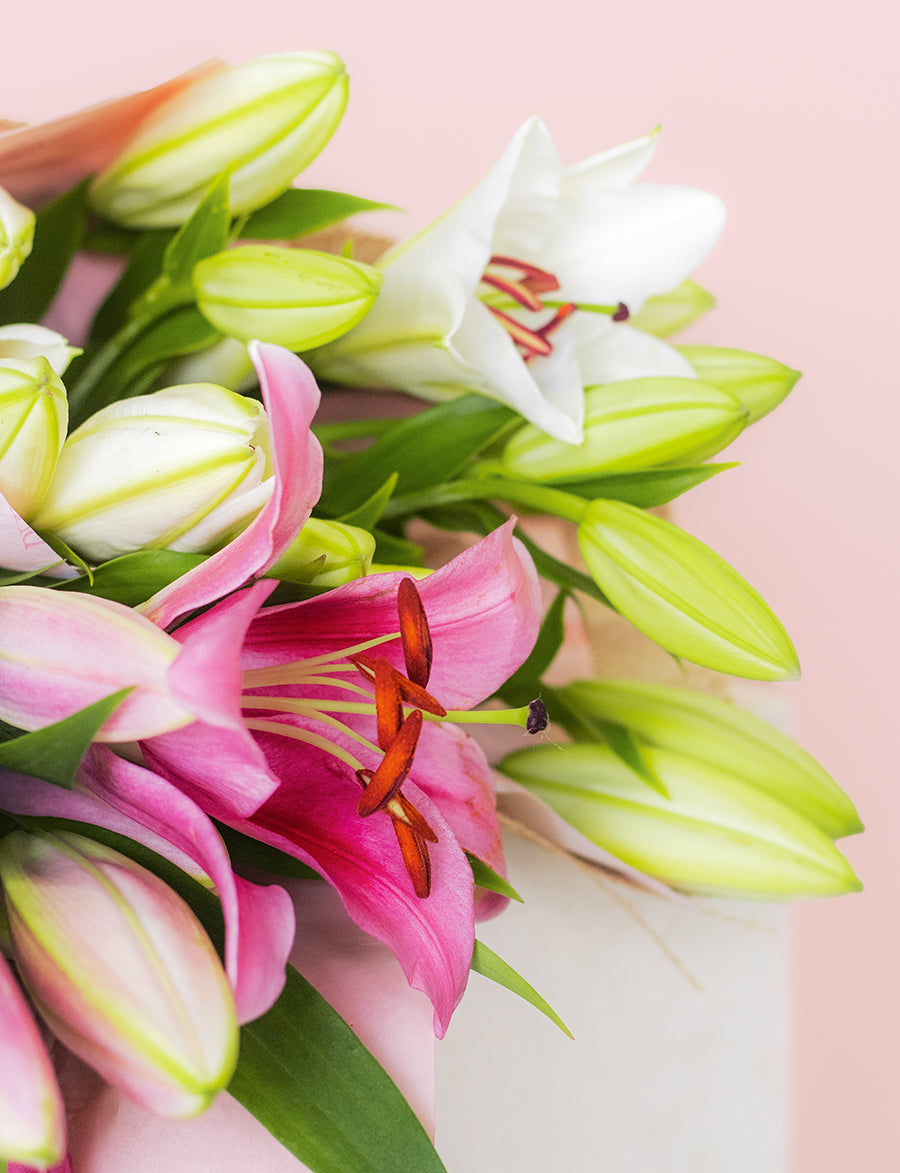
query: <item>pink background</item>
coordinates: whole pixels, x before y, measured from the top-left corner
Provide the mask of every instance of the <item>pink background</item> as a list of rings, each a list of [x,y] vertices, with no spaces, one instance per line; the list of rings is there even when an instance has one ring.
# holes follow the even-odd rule
[[[692,495],[680,508],[681,521],[725,555],[764,593],[790,629],[804,665],[804,680],[789,691],[797,737],[828,766],[855,798],[870,831],[847,849],[867,887],[865,895],[802,908],[795,914],[795,1173],[886,1168],[896,1147],[898,945],[898,877],[890,855],[900,799],[886,764],[894,758],[897,573],[896,531],[890,511],[900,409],[896,376],[896,27],[888,27],[882,0],[833,7],[768,0],[734,9],[712,0],[598,5],[595,0],[517,7],[494,0],[455,0],[442,14],[414,0],[307,4],[269,0],[230,6],[220,0],[159,0],[137,9],[115,0],[45,0],[7,13],[0,114],[35,120],[159,81],[216,53],[236,62],[279,48],[333,48],[344,56],[354,80],[345,124],[309,180],[404,204],[418,225],[442,209],[488,166],[526,114],[539,113],[550,127],[568,162],[663,125],[661,146],[648,178],[708,188],[724,196],[731,216],[725,235],[699,276],[718,294],[720,309],[694,332],[695,339],[767,352],[806,372],[789,403],[736,446],[747,464]],[[395,217],[384,221],[385,231],[405,231]]]

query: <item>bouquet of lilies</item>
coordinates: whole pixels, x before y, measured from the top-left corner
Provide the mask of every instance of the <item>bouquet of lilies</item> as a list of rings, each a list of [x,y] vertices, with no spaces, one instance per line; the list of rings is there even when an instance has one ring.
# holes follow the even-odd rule
[[[278,1140],[297,1167],[324,1173],[442,1169],[426,1130],[367,1046],[364,1021],[349,1025],[304,975],[297,949],[316,949],[322,893],[336,892],[329,914],[394,954],[407,984],[431,999],[435,1034],[442,1036],[474,970],[502,983],[560,1022],[527,980],[475,938],[476,924],[517,897],[504,866],[496,787],[532,795],[578,833],[579,853],[639,883],[704,895],[783,899],[842,894],[860,886],[834,841],[861,829],[854,807],[820,765],[779,731],[717,695],[637,680],[546,678],[581,608],[609,608],[675,657],[720,673],[770,682],[795,678],[799,664],[787,633],[761,596],[716,554],[656,509],[733,466],[711,459],[789,394],[798,374],[774,359],[741,350],[666,341],[714,305],[691,275],[723,227],[721,201],[701,191],[639,182],[656,148],[656,133],[564,168],[541,121],[527,120],[490,170],[456,205],[415,237],[392,245],[348,227],[348,218],[387,207],[361,196],[294,185],[336,131],[348,98],[347,72],[332,52],[273,55],[234,69],[215,62],[155,89],[0,138],[0,1169],[92,1170],[68,1129],[74,1068],[163,1117],[194,1117],[226,1089]],[[491,765],[476,736],[484,723],[518,728],[516,747]],[[438,532],[460,534],[456,556],[434,567]],[[561,554],[537,522],[548,517],[569,542]]]

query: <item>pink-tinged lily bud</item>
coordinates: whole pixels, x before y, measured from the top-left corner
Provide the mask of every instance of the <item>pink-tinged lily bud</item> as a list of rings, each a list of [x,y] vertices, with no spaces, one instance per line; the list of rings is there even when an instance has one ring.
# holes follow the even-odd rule
[[[122,152],[94,181],[89,195],[94,209],[104,216],[127,227],[160,227],[182,224],[196,208],[212,181],[230,166],[230,206],[233,213],[247,213],[265,205],[289,187],[296,176],[319,154],[337,128],[347,103],[348,79],[342,60],[327,50],[266,56],[244,65],[217,71],[190,85],[156,108],[139,127]]]
[[[0,1163],[11,1161],[40,1168],[55,1165],[65,1153],[65,1120],[63,1106],[51,1063],[34,1020],[19,987],[4,958],[0,954]]]
[[[215,949],[192,911],[162,880],[123,855],[79,835],[66,832],[37,835],[14,831],[0,843],[0,876],[5,892],[16,964],[38,1011],[60,1039],[115,1087],[161,1116],[188,1117],[203,1111],[231,1077],[237,1057],[238,1029],[231,991]]]
[[[68,409],[65,389],[45,356],[20,359],[0,359],[0,491],[12,507],[27,521],[31,520],[48,492],[66,434]]]
[[[225,251],[201,260],[194,268],[193,280],[198,307],[207,319],[223,333],[245,341],[254,339],[279,344],[295,351],[304,351],[324,344],[346,333],[364,317],[375,301],[383,281],[381,273],[365,264],[327,253],[269,245],[250,245]]]
[[[35,219],[33,212],[17,201],[4,189],[0,187],[0,289],[10,284],[17,274],[22,263],[29,255],[32,249]]]
[[[160,548],[199,553],[215,552],[244,529],[268,501],[273,486],[266,412],[260,403],[211,384],[192,384],[120,401],[98,412],[69,436],[60,454],[57,471],[43,504],[33,521],[34,529],[56,535],[85,559],[97,563],[141,549]]]

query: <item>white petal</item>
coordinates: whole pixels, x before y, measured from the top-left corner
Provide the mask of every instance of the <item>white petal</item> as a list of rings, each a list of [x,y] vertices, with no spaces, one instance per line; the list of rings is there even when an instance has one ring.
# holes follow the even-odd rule
[[[603,192],[620,191],[630,187],[644,171],[655,152],[659,132],[655,131],[648,135],[589,158],[563,170],[562,199],[566,211],[575,210],[586,201],[588,205]]]
[[[579,217],[559,222],[554,238],[546,244],[542,256],[545,266],[555,273],[563,285],[558,296],[575,301],[612,303],[622,300],[636,313],[647,297],[669,291],[690,275],[715,241],[724,225],[725,207],[716,196],[690,188],[641,184],[618,193],[607,193],[591,216],[585,208]]]
[[[674,348],[661,340],[623,323],[609,323],[609,329],[596,329],[592,335],[585,331],[578,341],[578,358],[584,387],[646,377],[665,377],[696,378],[696,373],[690,363]],[[589,315],[574,315],[573,327],[578,319],[584,319]]]
[[[558,201],[561,166],[546,127],[533,117],[519,129],[495,165],[460,202],[416,236],[391,250],[378,266],[388,271],[399,268],[419,275],[420,280],[434,272],[450,268],[468,291],[474,290],[492,253],[507,253],[533,259],[542,243]]]
[[[570,443],[578,443],[582,440],[581,415],[584,406],[575,402],[576,393],[581,398],[580,377],[571,351],[562,350],[558,369],[551,364],[547,372],[547,381],[556,403],[547,398],[529,365],[525,363],[510,337],[485,306],[474,300],[468,308],[463,324],[453,339],[453,348],[481,373],[480,385],[470,387],[510,405],[525,418],[552,436]],[[567,374],[570,381],[566,387],[562,384]]]
[[[62,376],[72,358],[81,352],[78,348],[69,347],[67,339],[56,331],[40,325],[28,323],[0,326],[0,358],[13,358],[18,359],[45,356],[57,375]]]

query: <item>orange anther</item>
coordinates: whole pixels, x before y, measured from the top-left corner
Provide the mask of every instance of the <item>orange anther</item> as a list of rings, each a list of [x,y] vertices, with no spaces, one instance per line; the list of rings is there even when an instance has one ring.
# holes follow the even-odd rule
[[[420,836],[404,822],[398,819],[393,819],[393,826],[406,870],[411,879],[416,896],[424,899],[430,894],[431,880],[431,865],[427,846]]]
[[[365,817],[381,809],[398,793],[412,766],[415,749],[424,719],[420,710],[413,710],[404,721],[399,731],[388,748],[358,803],[358,813]]]
[[[424,840],[434,843],[438,842],[438,837],[418,810],[401,792],[396,797],[402,811],[404,819]]]
[[[385,659],[376,659],[373,666],[374,676],[378,747],[386,751],[396,737],[403,722],[403,713],[400,690],[397,683],[398,674]]]
[[[407,577],[402,580],[398,588],[398,609],[400,630],[408,679],[423,688],[428,684],[433,656],[433,647],[426,614],[418,591],[412,578]]]
[[[446,709],[422,687],[410,681],[385,661],[381,660],[394,672],[394,679],[403,702],[416,707],[440,717],[446,716]],[[378,660],[360,652],[350,658],[365,679],[371,683],[375,681],[375,666]]]

